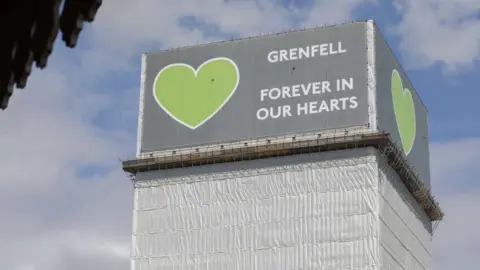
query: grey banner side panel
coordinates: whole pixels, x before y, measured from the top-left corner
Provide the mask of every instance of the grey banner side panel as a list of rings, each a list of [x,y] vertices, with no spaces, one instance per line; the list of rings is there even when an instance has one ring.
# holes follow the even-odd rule
[[[376,45],[375,43],[376,52],[377,98],[377,119],[378,130],[384,130],[390,133],[393,138],[400,147],[402,144],[396,120],[392,98],[391,86],[392,70],[397,70],[402,79],[403,87],[411,91],[415,107],[416,129],[416,134],[412,149],[407,157],[409,163],[419,175],[419,179],[425,183],[429,189],[430,185],[430,170],[429,147],[427,110],[403,69],[398,62],[392,52],[379,30],[375,27]]]

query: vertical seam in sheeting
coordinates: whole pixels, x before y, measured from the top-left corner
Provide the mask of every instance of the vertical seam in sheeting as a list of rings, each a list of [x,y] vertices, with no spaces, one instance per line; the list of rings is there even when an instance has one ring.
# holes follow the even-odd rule
[[[381,228],[380,224],[381,220],[380,218],[381,212],[381,202],[382,204],[381,195],[381,183],[380,181],[381,177],[379,161],[380,163],[380,156],[377,152],[375,156],[376,160],[375,164],[376,166],[376,174],[377,180],[376,178],[377,186],[377,214],[376,218],[377,228],[377,250],[378,254],[377,255],[379,260],[378,265],[379,265],[379,269],[382,269],[383,265],[383,261],[384,261],[381,242]]]
[[[370,128],[375,131],[378,129],[377,124],[377,119],[376,96],[376,82],[375,43],[375,28],[373,20],[368,20],[366,24],[366,35],[367,57],[367,84],[368,100],[369,120]]]
[[[131,262],[130,266],[131,270],[136,270],[136,247],[137,243],[136,239],[137,225],[137,219],[138,199],[138,188],[134,187],[133,205],[133,209],[132,214],[133,218],[132,225],[132,232],[131,253],[130,258],[131,256]]]
[[[144,109],[145,91],[146,69],[147,59],[146,54],[142,54],[141,63],[141,70],[140,85],[139,106],[138,124],[137,143],[137,147],[136,154],[137,158],[140,158],[142,146],[143,134],[143,125]]]

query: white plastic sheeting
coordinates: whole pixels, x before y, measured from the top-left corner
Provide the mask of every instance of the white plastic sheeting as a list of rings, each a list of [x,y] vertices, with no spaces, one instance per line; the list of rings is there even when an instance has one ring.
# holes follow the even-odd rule
[[[406,211],[399,198],[388,201],[394,191],[386,183],[385,179],[381,185],[376,152],[372,149],[358,150],[303,155],[258,161],[260,160],[182,169],[154,173],[136,182],[134,211],[132,268],[138,270],[169,269],[206,269],[265,270],[322,269],[327,270],[422,269],[413,264],[410,256],[402,255],[406,248],[412,251],[420,250],[413,231],[409,236],[409,242],[394,242],[391,236],[384,237],[379,234],[386,231],[379,215],[387,212],[384,224],[399,223],[381,204],[394,203],[393,210]],[[429,239],[424,239],[427,233],[424,228],[418,241],[428,246]],[[428,255],[420,254],[419,265],[428,265]],[[404,228],[397,227],[401,240],[406,232]],[[384,254],[394,254],[397,264]],[[381,268],[383,259],[384,265],[390,268]],[[426,247],[424,253],[429,254]]]
[[[380,176],[379,181],[381,202],[380,217],[380,240],[382,256],[382,270],[395,270],[399,269],[412,270],[418,270],[431,269],[431,254],[430,250],[432,226],[429,218],[403,184],[398,176],[388,164],[382,159],[379,159]]]

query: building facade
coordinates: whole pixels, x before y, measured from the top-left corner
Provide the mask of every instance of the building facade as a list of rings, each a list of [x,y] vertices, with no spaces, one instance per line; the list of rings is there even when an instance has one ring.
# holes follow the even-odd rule
[[[143,59],[137,158],[123,163],[124,170],[134,175],[134,192],[132,269],[142,270],[165,269],[300,269],[359,269],[418,270],[431,269],[431,250],[432,224],[442,219],[443,213],[430,192],[430,181],[427,115],[426,109],[373,22],[367,21],[335,26],[146,54]]]

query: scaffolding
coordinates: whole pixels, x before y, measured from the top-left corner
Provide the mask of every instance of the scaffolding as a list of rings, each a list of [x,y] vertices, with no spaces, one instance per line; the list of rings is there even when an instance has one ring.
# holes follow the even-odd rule
[[[201,151],[198,147],[193,151],[172,151],[145,158],[141,157],[136,159],[123,161],[123,170],[131,175],[134,182],[136,173],[179,168],[251,160],[255,160],[276,157],[341,150],[372,147],[377,149],[399,176],[406,187],[429,217],[435,228],[439,221],[443,219],[444,213],[426,185],[420,180],[414,168],[408,163],[407,158],[401,149],[391,138],[387,132],[350,132],[346,131],[341,135],[337,133],[328,135],[322,134],[306,137],[291,136],[288,141],[284,139],[278,140],[265,139],[251,144],[246,142],[227,144]]]

